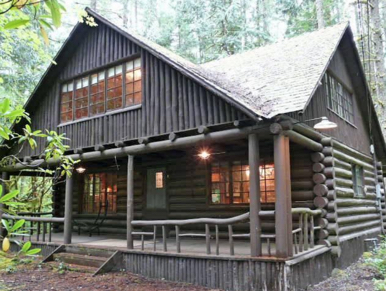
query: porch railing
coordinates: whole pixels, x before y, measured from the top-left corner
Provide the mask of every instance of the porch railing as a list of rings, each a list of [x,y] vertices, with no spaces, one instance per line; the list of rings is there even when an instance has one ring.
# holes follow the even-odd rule
[[[23,213],[19,213],[15,216],[7,214],[2,214],[2,219],[10,220],[14,222],[23,219],[27,222],[24,225],[21,230],[21,238],[23,242],[27,236],[30,242],[35,234],[36,237],[36,241],[48,242],[52,242],[52,232],[54,224],[64,224],[64,218],[52,217],[43,217],[46,215],[52,215],[52,212],[42,212],[38,213],[34,212],[25,212]]]
[[[223,219],[205,218],[178,220],[136,220],[132,221],[132,227],[146,227],[153,226],[153,232],[132,232],[132,236],[140,236],[141,240],[141,250],[144,250],[144,240],[146,236],[151,236],[153,240],[153,250],[157,251],[157,242],[156,238],[157,232],[157,227],[161,227],[162,231],[162,243],[164,252],[168,252],[167,237],[167,227],[174,226],[175,232],[176,249],[177,253],[181,253],[181,237],[200,237],[205,238],[206,250],[206,254],[211,254],[211,239],[215,238],[215,254],[220,256],[220,237],[219,226],[227,226],[228,233],[229,249],[230,255],[235,255],[235,247],[234,240],[240,238],[250,238],[250,233],[239,234],[235,234],[233,230],[233,226],[238,223],[249,222],[250,215],[249,212],[244,214],[230,218]],[[315,247],[315,231],[321,228],[315,225],[315,217],[321,214],[321,210],[312,210],[308,208],[292,208],[292,214],[299,219],[294,221],[294,228],[292,232],[293,237],[294,251],[295,254],[309,249]],[[266,233],[262,233],[259,239],[267,241],[267,255],[272,257],[272,243],[276,238],[276,234]],[[181,226],[203,224],[205,227],[205,233],[187,232],[189,233],[181,233]],[[275,216],[275,211],[259,211],[262,218]],[[214,236],[211,229],[214,225]]]

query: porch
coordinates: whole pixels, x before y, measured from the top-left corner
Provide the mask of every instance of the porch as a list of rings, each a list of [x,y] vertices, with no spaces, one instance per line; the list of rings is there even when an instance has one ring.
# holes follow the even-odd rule
[[[95,152],[77,148],[72,158],[81,160],[91,174],[91,165],[97,168],[118,168],[123,173],[118,178],[115,214],[108,214],[99,235],[95,234],[90,238],[87,233],[79,236],[75,231],[74,220],[94,221],[95,215],[81,213],[83,200],[77,182],[85,177],[76,172],[67,178],[61,189],[56,189],[57,193],[55,204],[58,208],[51,217],[15,217],[3,213],[3,219],[14,221],[22,218],[27,221],[28,233],[24,238],[51,250],[59,245],[116,250],[126,254],[127,259],[124,263],[127,269],[146,275],[147,271],[138,269],[139,264],[146,264],[149,271],[153,266],[144,262],[149,258],[165,263],[166,257],[180,265],[186,257],[193,262],[203,259],[210,264],[223,260],[248,265],[253,261],[259,269],[265,261],[273,268],[279,268],[280,276],[284,276],[284,267],[287,262],[297,263],[321,256],[328,261],[325,254],[331,252],[324,239],[328,236],[325,208],[327,204],[325,180],[322,161],[324,156],[322,144],[311,139],[322,139],[321,135],[303,126],[283,122],[240,128],[239,123],[229,124],[224,128],[209,129],[201,128],[201,134],[188,133],[168,136],[169,140],[141,140],[139,145],[131,145],[123,143],[95,148]],[[227,192],[214,201],[208,182],[211,176],[207,162],[197,162],[197,150],[208,146],[214,152],[223,152],[223,160],[241,156],[241,161],[246,161],[248,176],[248,199],[243,203],[231,205],[217,205],[212,202],[227,201]],[[163,211],[159,211],[159,201],[155,200],[149,205],[149,185],[140,173],[146,173],[149,168],[157,168],[161,165],[166,167],[160,187],[166,187]],[[267,196],[261,188],[261,159],[270,159],[274,166],[275,196],[273,201],[264,200],[263,194]],[[273,272],[254,286],[264,286],[266,280],[271,280],[273,285],[280,284],[275,278],[278,274]],[[153,271],[168,277],[161,269]],[[248,276],[246,267],[242,267],[246,270],[241,276]],[[154,184],[153,191],[159,191]],[[209,268],[201,268],[201,273]]]

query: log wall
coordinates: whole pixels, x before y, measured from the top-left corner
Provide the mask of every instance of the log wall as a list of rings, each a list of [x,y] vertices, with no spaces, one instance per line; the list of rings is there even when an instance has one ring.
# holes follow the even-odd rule
[[[134,199],[135,213],[135,219],[146,219],[144,212],[146,206],[145,195],[146,168],[162,166],[166,168],[167,179],[166,183],[168,204],[168,219],[183,219],[207,217],[224,218],[239,215],[249,211],[249,205],[212,205],[208,202],[210,198],[209,187],[210,177],[209,166],[190,153],[179,159],[166,159],[153,157],[151,162],[135,161],[135,195]],[[293,207],[304,207],[313,208],[313,192],[311,152],[295,144],[290,143],[292,203]],[[116,214],[109,214],[101,229],[102,232],[113,233],[126,233],[126,167],[124,162],[120,162],[120,168],[118,175],[118,210]],[[75,174],[74,196],[73,203],[73,214],[76,219],[87,220],[91,222],[95,219],[95,215],[81,214],[80,209],[80,195],[83,188],[83,175]],[[261,158],[273,162],[273,155],[272,142],[262,142],[260,146]],[[55,196],[58,202],[56,208],[59,216],[64,215],[64,187],[59,187]],[[274,217],[264,217],[262,221],[263,233],[274,233],[275,227]],[[247,149],[242,147],[234,153],[240,160],[247,160]],[[248,224],[235,225],[235,231],[249,232]],[[262,204],[262,210],[274,210],[274,203]],[[204,230],[204,225],[194,225],[189,228]],[[86,165],[88,172],[93,171],[91,166]],[[220,231],[225,233],[228,229],[220,227]],[[298,225],[297,217],[294,224]],[[232,155],[230,152],[227,156]]]

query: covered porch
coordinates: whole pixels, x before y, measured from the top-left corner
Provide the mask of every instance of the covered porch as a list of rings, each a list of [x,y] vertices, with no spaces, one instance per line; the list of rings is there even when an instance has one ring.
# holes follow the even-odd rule
[[[326,229],[325,210],[321,209],[329,202],[323,197],[326,187],[323,183],[327,178],[320,172],[325,167],[321,163],[326,153],[322,144],[313,139],[321,140],[324,136],[306,127],[286,120],[279,123],[260,122],[257,126],[238,122],[211,128],[201,127],[195,132],[172,133],[162,139],[144,138],[131,142],[119,142],[112,145],[97,146],[93,149],[75,149],[71,157],[82,161],[82,166],[94,165],[106,160],[113,161],[103,167],[120,167],[125,173],[125,183],[124,200],[118,197],[116,209],[125,209],[125,214],[121,213],[117,215],[107,214],[105,222],[101,227],[101,236],[95,234],[89,239],[74,233],[74,220],[84,219],[93,220],[96,216],[80,213],[81,199],[76,181],[82,175],[75,171],[66,181],[63,188],[63,200],[58,199],[55,203],[64,205],[63,209],[55,212],[53,217],[22,217],[34,225],[34,231],[28,239],[35,241],[51,242],[69,244],[93,244],[120,249],[174,253],[190,253],[214,255],[285,258],[291,258],[325,244],[324,238],[329,234]],[[195,156],[201,148],[212,149],[209,153],[215,156],[216,152],[225,153],[217,158],[241,155],[245,157],[248,166],[249,188],[247,204],[221,205],[210,204],[213,197],[210,186],[203,184],[202,198],[194,193],[187,197],[179,196],[189,191],[190,185],[178,188],[168,180],[171,174],[179,172],[178,160],[185,161],[182,157],[187,155]],[[164,161],[164,165],[170,164],[171,173],[166,172],[162,181],[166,186],[166,215],[156,207],[152,210],[148,207],[143,207],[149,198],[145,191],[150,187],[145,178],[140,179],[141,191],[136,188],[136,171],[160,166],[154,159]],[[268,204],[262,195],[267,195],[261,189],[261,161],[267,160],[270,155],[274,164],[275,200]],[[107,234],[108,228],[114,227],[114,223],[125,226]],[[200,168],[207,171],[208,163],[205,157]],[[3,218],[13,220],[18,218],[3,214]],[[172,212],[172,207],[182,210]],[[197,207],[196,201],[204,201]],[[30,164],[38,163],[31,158]],[[192,177],[194,188],[195,173]],[[165,160],[167,156],[171,157],[169,161]],[[193,163],[198,163],[196,156]],[[153,190],[158,193],[157,186]],[[211,175],[206,172],[203,176]]]

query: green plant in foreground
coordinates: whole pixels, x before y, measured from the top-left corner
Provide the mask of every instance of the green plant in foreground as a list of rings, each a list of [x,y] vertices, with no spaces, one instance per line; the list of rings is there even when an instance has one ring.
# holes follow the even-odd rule
[[[371,252],[365,252],[363,255],[364,260],[366,265],[370,266],[376,269],[383,278],[385,278],[386,276],[386,236],[382,236],[381,239],[379,246],[373,251]],[[379,291],[386,291],[386,279],[377,279],[373,279],[375,289]]]

